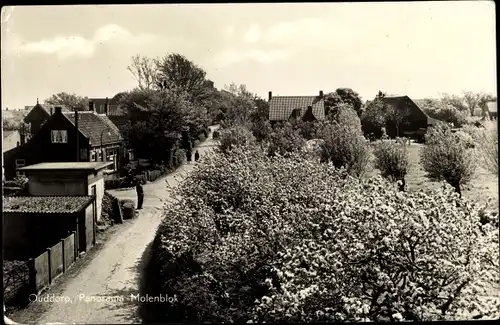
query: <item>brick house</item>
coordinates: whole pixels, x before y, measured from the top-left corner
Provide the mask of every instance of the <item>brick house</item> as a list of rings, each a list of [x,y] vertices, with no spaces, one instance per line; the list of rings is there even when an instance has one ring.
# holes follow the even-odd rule
[[[39,255],[45,251],[47,247],[52,246],[68,235],[68,232],[76,231],[79,252],[88,251],[95,243],[95,228],[93,203],[96,199],[91,196],[17,196],[3,198],[3,251],[5,260],[26,260]]]
[[[41,127],[52,115],[55,111],[55,106],[46,104],[39,104],[37,100],[37,103],[29,112],[24,118],[24,122],[30,124],[30,131],[31,135],[35,135],[39,131]],[[60,105],[62,112],[70,112],[70,110]]]
[[[325,108],[323,91],[320,91],[318,96],[272,96],[272,92],[269,92],[269,121],[272,123],[288,121],[299,118],[305,121],[324,120],[325,118]]]
[[[63,112],[62,107],[56,107],[52,116],[45,122],[37,133],[25,144],[5,152],[4,154],[5,178],[9,180],[15,178],[17,168],[44,162],[80,162],[103,161],[114,161],[110,169],[120,168],[123,158],[123,140],[117,127],[105,116],[99,115],[92,111],[76,112]]]

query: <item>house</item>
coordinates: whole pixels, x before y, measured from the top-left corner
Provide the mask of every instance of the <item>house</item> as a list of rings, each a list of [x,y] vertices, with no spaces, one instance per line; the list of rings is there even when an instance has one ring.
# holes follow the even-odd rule
[[[46,162],[84,162],[113,161],[109,168],[116,169],[121,167],[123,152],[123,140],[118,129],[106,116],[101,116],[92,111],[74,112],[63,112],[61,107],[56,107],[53,114],[35,135],[23,145],[12,149],[4,153],[5,176],[7,180],[13,179],[16,175],[19,167]]]
[[[306,121],[321,120],[325,120],[325,108],[323,91],[320,91],[318,96],[272,96],[272,92],[269,92],[269,121],[273,123],[281,121],[289,121],[292,119],[300,118]]]
[[[2,145],[2,152],[4,152],[21,145],[21,138],[20,134],[18,130],[3,130],[2,135],[3,140]]]
[[[46,104],[39,104],[37,99],[37,103],[29,112],[24,118],[24,122],[30,124],[30,131],[31,135],[35,135],[39,131],[41,127],[52,115],[55,110],[55,106]],[[62,111],[70,112],[70,110],[60,105]]]
[[[427,128],[439,122],[425,114],[423,110],[411,99],[405,95],[400,96],[394,95],[387,95],[382,97],[382,100],[396,112],[396,117],[394,117],[386,124],[386,131],[388,136],[393,137],[405,135],[408,136],[423,136]],[[370,126],[365,123],[363,125],[364,133],[377,133],[372,130]],[[367,106],[371,105],[373,103],[368,101]]]
[[[23,196],[5,197],[3,201],[3,252],[5,260],[25,260],[37,256],[46,251],[47,247],[55,245],[70,232],[75,231],[76,233],[79,252],[84,252],[91,248],[95,243],[96,226],[95,221],[95,196],[45,196]]]
[[[498,116],[497,111],[497,102],[495,99],[494,101],[490,101],[486,103],[488,110],[490,118],[490,119],[494,119],[496,120]]]

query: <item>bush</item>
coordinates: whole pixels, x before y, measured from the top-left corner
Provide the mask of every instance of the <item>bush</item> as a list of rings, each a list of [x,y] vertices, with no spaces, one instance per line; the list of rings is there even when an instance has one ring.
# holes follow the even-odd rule
[[[160,170],[152,170],[154,171],[150,171],[149,176],[149,181],[152,182],[156,180],[163,175],[163,172]]]
[[[135,217],[136,210],[135,209],[135,205],[134,201],[130,200],[121,200],[121,206],[123,214],[123,219],[131,219]]]
[[[425,146],[421,149],[420,156],[423,167],[430,179],[439,181],[446,180],[461,196],[461,186],[469,182],[473,175],[476,169],[476,156],[475,151],[468,146],[470,140],[464,138],[463,133],[453,133],[450,127],[445,125],[431,127],[425,137]]]
[[[300,135],[298,131],[293,128],[291,124],[287,123],[282,126],[283,127],[278,127],[273,131],[269,137],[268,154],[271,156],[278,154],[285,156],[291,153],[300,151],[304,146],[306,142],[304,138]]]
[[[294,154],[289,157],[268,157],[255,147],[234,149],[228,154],[210,153],[178,189],[180,200],[168,208],[154,240],[152,262],[148,279],[156,280],[154,294],[176,294],[178,301],[174,304],[163,304],[155,310],[156,322],[308,322],[410,320],[420,321],[461,318],[466,309],[494,316],[496,305],[477,296],[481,281],[495,281],[498,277],[498,235],[488,224],[479,229],[479,207],[462,200],[449,189],[442,189],[427,193],[400,192],[383,178],[364,180],[346,175],[344,171],[308,160]]]
[[[479,152],[481,156],[481,162],[483,167],[491,173],[498,175],[498,154],[498,129],[495,128],[494,130],[483,130],[478,137],[479,148]]]
[[[220,135],[220,132],[218,131],[213,131],[213,136],[212,134],[213,139],[219,139]]]
[[[223,130],[222,129],[221,134],[219,147],[222,152],[227,152],[238,146],[244,146],[249,145],[255,142],[256,140],[252,133],[244,126],[237,125]]]
[[[357,115],[354,111],[345,109],[338,112],[336,119],[332,122],[323,124],[318,133],[320,137],[324,141],[321,145],[321,151],[320,153],[322,162],[329,162],[338,168],[344,168],[352,175],[357,176],[361,176],[367,172],[370,166],[371,154],[369,144],[364,137],[361,128],[361,124]]]
[[[122,223],[123,221],[120,213],[121,212],[116,209],[120,207],[120,206],[118,198],[117,198],[110,194],[106,192],[105,192],[103,196],[102,203],[102,214],[101,218],[111,220],[115,223]]]
[[[206,135],[204,133],[200,133],[198,136],[198,139],[200,143],[204,142],[206,139]]]
[[[401,181],[400,189],[404,191],[405,181],[405,177],[408,171],[409,165],[409,157],[406,145],[406,139],[397,139],[397,142],[381,141],[376,144],[374,149],[375,163],[375,167],[381,171],[382,176],[388,178],[392,181]]]

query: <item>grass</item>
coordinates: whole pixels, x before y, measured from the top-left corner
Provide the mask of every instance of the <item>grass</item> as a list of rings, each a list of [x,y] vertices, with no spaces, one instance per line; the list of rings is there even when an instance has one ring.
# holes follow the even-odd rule
[[[476,171],[475,175],[470,183],[463,186],[462,194],[464,198],[482,204],[486,204],[489,196],[493,199],[487,208],[498,212],[499,201],[498,188],[498,177],[479,166]],[[410,167],[406,179],[407,187],[408,191],[425,191],[435,189],[444,186],[438,182],[432,181],[426,177],[426,173],[423,169],[420,163],[419,152],[423,145],[424,144],[412,143],[408,147]],[[374,170],[367,176],[374,176],[380,174],[379,170]]]

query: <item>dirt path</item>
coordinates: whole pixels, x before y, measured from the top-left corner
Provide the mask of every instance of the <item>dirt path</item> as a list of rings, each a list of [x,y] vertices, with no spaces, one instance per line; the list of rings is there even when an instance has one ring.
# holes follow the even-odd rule
[[[13,315],[12,319],[17,322],[42,324],[58,322],[79,324],[83,323],[90,324],[101,323],[128,324],[141,322],[138,312],[139,277],[145,261],[148,257],[146,249],[154,238],[158,226],[162,219],[163,199],[168,198],[170,191],[165,182],[165,178],[171,186],[176,186],[184,173],[189,172],[194,168],[194,162],[190,165],[183,165],[177,171],[163,179],[144,185],[145,198],[143,208],[140,212],[139,217],[113,228],[108,240],[104,243],[102,248],[91,251],[84,261],[81,266],[74,266],[77,270],[64,275],[47,293],[43,293],[39,298],[55,298],[63,301],[47,302],[34,302],[25,310]],[[135,189],[109,191],[120,198],[137,200]],[[208,139],[198,147],[201,156],[213,147],[213,139]]]

